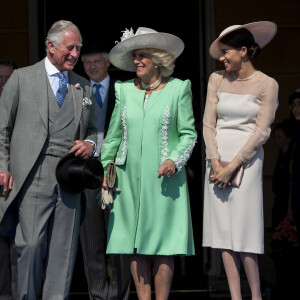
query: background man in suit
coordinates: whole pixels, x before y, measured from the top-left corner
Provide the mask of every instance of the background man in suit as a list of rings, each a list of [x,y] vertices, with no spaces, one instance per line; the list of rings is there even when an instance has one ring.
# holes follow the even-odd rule
[[[0,235],[0,298],[2,300],[13,300],[17,299],[16,286],[17,288],[17,260],[14,243],[14,236],[10,237]],[[4,87],[7,81],[10,77],[13,72],[17,67],[15,63],[10,59],[0,59],[0,98]]]
[[[92,154],[95,146],[97,130],[94,125],[94,113],[91,88],[88,81],[72,71],[79,57],[82,44],[81,35],[76,25],[68,21],[58,21],[53,24],[48,33],[46,40],[47,57],[33,66],[17,69],[13,73],[4,88],[0,102],[0,171],[0,181],[5,197],[0,199],[0,212],[1,230],[8,232],[13,221],[11,215],[12,207],[16,204],[19,219],[17,224],[15,242],[18,255],[18,299],[34,300],[39,298],[41,280],[44,273],[43,299],[67,299],[69,292],[78,242],[80,219],[80,194],[71,194],[58,185],[55,175],[56,166],[60,159],[69,152],[74,152],[77,157],[88,158]],[[46,268],[42,274],[42,265]]]
[[[108,257],[105,255],[106,249],[107,229],[109,214],[109,209],[102,210],[99,205],[99,191],[91,190],[86,190],[86,205],[85,218],[80,230],[80,239],[82,248],[84,267],[88,285],[89,295],[91,300],[100,299],[128,299],[130,288],[130,277],[131,279],[129,256],[117,255]],[[108,67],[110,66],[109,55],[99,41],[93,41],[88,45],[83,47],[82,52],[82,59],[85,73],[90,79],[90,83],[94,93],[95,100],[95,123],[98,131],[97,146],[95,157],[98,158],[104,137],[109,125],[110,120],[115,103],[114,80],[108,75]],[[109,265],[111,271],[109,277],[107,275],[107,266]]]

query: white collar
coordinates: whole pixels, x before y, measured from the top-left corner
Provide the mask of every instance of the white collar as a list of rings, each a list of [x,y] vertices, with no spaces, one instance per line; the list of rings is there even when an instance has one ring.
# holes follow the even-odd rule
[[[108,75],[100,82],[96,82],[92,80],[89,81],[91,81],[91,85],[93,88],[94,84],[96,84],[100,83],[105,90],[107,90],[109,86],[110,80],[110,76]]]
[[[48,57],[46,55],[45,62],[45,67],[47,72],[49,76],[51,76],[59,72],[60,72],[50,61]],[[68,76],[68,71],[64,71],[62,72],[67,78]]]

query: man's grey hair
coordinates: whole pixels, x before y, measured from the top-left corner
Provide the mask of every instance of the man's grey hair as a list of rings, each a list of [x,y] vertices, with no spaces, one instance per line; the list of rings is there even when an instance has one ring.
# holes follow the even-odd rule
[[[70,21],[62,20],[61,20],[54,23],[49,30],[45,41],[46,47],[46,51],[49,52],[48,46],[48,42],[51,41],[56,49],[61,42],[62,42],[63,38],[63,31],[68,30],[72,30],[78,33],[80,37],[80,41],[82,44],[82,37],[80,32],[77,26]]]

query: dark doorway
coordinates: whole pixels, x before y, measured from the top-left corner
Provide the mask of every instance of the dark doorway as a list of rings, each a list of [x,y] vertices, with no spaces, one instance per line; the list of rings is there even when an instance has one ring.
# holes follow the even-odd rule
[[[53,22],[63,19],[73,21],[79,28],[83,37],[83,44],[96,36],[109,44],[111,48],[115,45],[115,41],[119,41],[123,30],[133,28],[134,32],[140,27],[149,27],[160,32],[171,33],[180,37],[185,42],[185,50],[176,62],[174,77],[191,80],[194,100],[194,113],[199,136],[195,149],[188,163],[190,172],[189,181],[191,206],[196,252],[196,256],[183,258],[176,257],[175,273],[172,290],[196,290],[207,288],[203,271],[202,242],[202,196],[201,157],[200,106],[200,83],[199,26],[200,19],[199,5],[200,1],[190,1],[177,3],[173,1],[144,2],[124,1],[95,1],[87,0],[79,5],[61,0],[39,1],[40,23],[40,48],[41,59],[44,57],[44,46],[45,35]],[[86,289],[84,274],[79,250],[73,280],[72,289],[80,292]],[[112,67],[110,73],[112,77],[122,80],[133,78],[135,74],[118,70]],[[76,66],[75,71],[85,77],[80,60]]]

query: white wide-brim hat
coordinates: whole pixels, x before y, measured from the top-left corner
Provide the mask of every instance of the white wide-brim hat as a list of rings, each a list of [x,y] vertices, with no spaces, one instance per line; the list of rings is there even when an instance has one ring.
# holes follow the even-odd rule
[[[121,42],[117,42],[117,43],[111,50],[109,54],[109,58],[111,63],[116,67],[123,70],[128,71],[136,71],[136,68],[133,63],[132,58],[132,51],[138,49],[153,48],[163,50],[171,54],[175,59],[181,54],[184,49],[184,44],[182,40],[178,37],[174,35],[168,33],[158,32],[152,29],[144,27],[139,27],[135,34],[132,29],[123,31],[123,35],[121,38]]]
[[[251,32],[253,36],[256,43],[262,48],[268,44],[272,40],[275,35],[277,31],[277,26],[275,23],[268,21],[257,21],[259,22],[254,22],[242,25],[233,25],[229,27],[222,31],[218,38],[212,43],[209,49],[209,52],[212,58],[219,59],[223,55],[220,48],[219,41],[226,35],[234,31],[239,29],[244,28]]]

